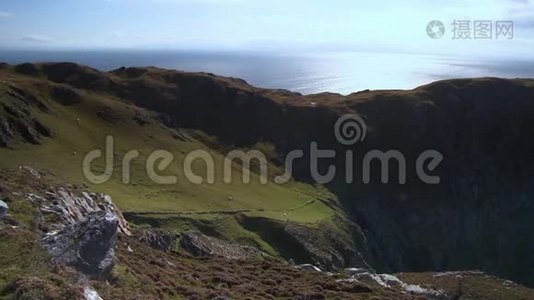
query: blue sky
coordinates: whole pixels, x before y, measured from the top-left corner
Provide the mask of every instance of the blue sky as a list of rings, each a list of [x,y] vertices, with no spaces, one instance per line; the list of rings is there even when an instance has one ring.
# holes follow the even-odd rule
[[[442,53],[471,56],[498,57],[530,57],[534,48],[534,0],[446,1],[411,0],[397,1],[363,1],[339,0],[322,1],[286,0],[258,1],[246,0],[166,0],[0,0],[0,48],[15,49],[84,49],[107,48],[160,49],[218,49],[241,50],[328,51],[372,51],[403,53]],[[456,19],[477,20],[514,20],[514,40],[451,40],[451,22]],[[446,25],[446,35],[439,40],[431,39],[426,35],[425,29],[428,22],[434,19],[441,20]]]

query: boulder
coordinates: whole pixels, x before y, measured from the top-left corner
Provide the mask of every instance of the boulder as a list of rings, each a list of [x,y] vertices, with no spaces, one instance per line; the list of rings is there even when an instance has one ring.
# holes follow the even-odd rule
[[[109,212],[101,211],[90,213],[85,220],[67,226],[61,230],[52,232],[46,234],[42,241],[44,247],[56,262],[72,266],[81,272],[93,279],[106,280],[109,276],[116,262],[115,250],[119,225],[119,221],[115,215]]]

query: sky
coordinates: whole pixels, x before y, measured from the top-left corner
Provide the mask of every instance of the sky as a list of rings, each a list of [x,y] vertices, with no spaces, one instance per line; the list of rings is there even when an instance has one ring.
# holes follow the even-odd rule
[[[531,57],[534,47],[534,0],[440,1],[432,0],[373,1],[335,0],[324,1],[286,0],[257,1],[251,0],[26,0],[0,0],[0,49],[164,49],[290,51],[355,51],[445,54],[488,57],[522,58]],[[514,21],[514,39],[464,40],[453,39],[453,20],[465,20]],[[431,39],[426,32],[426,27],[430,20],[439,20],[445,25],[445,35],[439,39]]]
[[[123,66],[153,66],[190,71],[201,71],[242,78],[257,86],[288,89],[305,93],[328,91],[344,93],[365,89],[408,89],[440,79],[491,76],[509,78],[534,78],[534,0],[334,0],[17,0],[0,0],[0,61],[11,63],[54,61],[70,61],[88,65],[101,70],[110,70]],[[475,23],[491,26],[491,36],[486,39],[475,39]],[[497,36],[497,23],[513,25],[513,36],[504,34]],[[428,36],[429,24],[443,24],[443,35]],[[440,26],[433,26],[430,33],[439,33]]]

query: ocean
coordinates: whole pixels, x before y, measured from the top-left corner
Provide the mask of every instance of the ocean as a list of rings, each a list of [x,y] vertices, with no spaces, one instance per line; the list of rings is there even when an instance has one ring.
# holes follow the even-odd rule
[[[77,51],[13,51],[1,50],[0,61],[13,64],[25,62],[47,62],[68,61],[88,65],[99,70],[108,71],[124,66],[151,66],[188,71],[200,71],[241,78],[253,85],[266,88],[279,88],[307,94],[323,92],[332,92],[346,94],[366,89],[409,89],[438,80],[454,78],[487,76],[511,78],[522,77],[534,77],[534,62],[483,60],[448,56],[444,55],[354,52],[300,53],[205,51],[148,51],[119,50]]]

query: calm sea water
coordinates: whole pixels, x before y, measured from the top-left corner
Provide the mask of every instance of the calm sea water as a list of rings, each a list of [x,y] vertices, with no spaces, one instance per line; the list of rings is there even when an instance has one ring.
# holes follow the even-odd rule
[[[429,55],[351,52],[324,53],[318,54],[296,54],[245,52],[159,51],[0,51],[0,61],[11,63],[55,61],[70,61],[88,65],[101,70],[107,71],[124,66],[153,66],[188,71],[204,71],[226,76],[239,77],[256,86],[268,88],[281,88],[308,94],[328,91],[346,94],[365,89],[410,89],[436,80],[453,78],[490,76],[514,78],[519,77],[534,77],[534,62],[475,60],[465,58]]]

